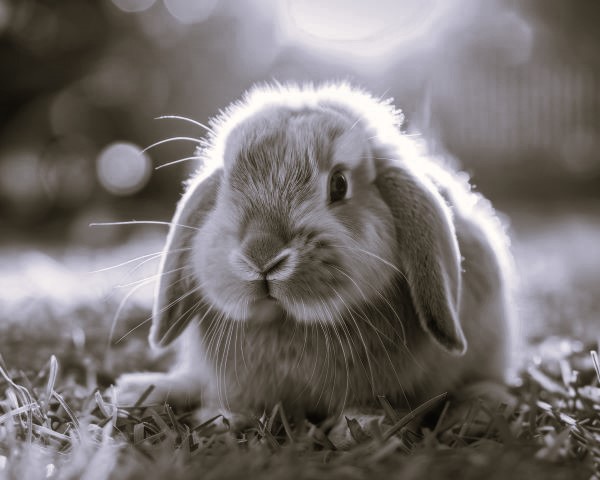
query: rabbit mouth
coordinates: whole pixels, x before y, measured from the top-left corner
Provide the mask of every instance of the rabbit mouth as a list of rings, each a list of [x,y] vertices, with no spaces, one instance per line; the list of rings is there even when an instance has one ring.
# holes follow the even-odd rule
[[[253,322],[266,323],[282,319],[285,315],[285,312],[280,302],[270,295],[264,297],[254,301],[249,306],[249,319]]]

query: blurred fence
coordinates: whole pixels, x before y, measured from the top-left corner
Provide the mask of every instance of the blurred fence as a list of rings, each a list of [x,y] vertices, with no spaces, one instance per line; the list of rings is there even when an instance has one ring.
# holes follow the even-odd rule
[[[436,85],[436,99],[440,102],[439,109],[452,115],[452,119],[443,117],[438,121],[444,123],[444,138],[447,144],[458,149],[462,144],[475,151],[487,152],[490,156],[506,155],[505,162],[512,163],[528,151],[543,151],[555,159],[556,152],[561,157],[567,157],[591,146],[590,142],[599,142],[598,133],[600,125],[600,72],[564,65],[532,65],[522,68],[488,68],[473,76],[472,70],[449,83]],[[586,165],[569,164],[570,159],[564,158],[566,164],[574,170],[584,169]]]
[[[488,188],[522,196],[535,195],[543,186],[547,194],[558,198],[575,190],[580,194],[593,194],[599,186],[600,172],[600,71],[578,65],[559,63],[531,63],[524,66],[509,67],[493,65],[478,70],[454,71],[452,81],[437,82],[433,88],[432,114],[444,147],[454,153],[468,167],[478,172]]]

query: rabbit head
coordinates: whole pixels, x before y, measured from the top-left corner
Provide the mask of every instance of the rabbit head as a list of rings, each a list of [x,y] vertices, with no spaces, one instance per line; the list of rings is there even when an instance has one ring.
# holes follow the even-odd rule
[[[318,88],[280,87],[255,89],[211,123],[214,132],[201,152],[209,167],[193,176],[175,214],[164,252],[154,309],[151,342],[158,346],[168,345],[194,317],[220,316],[242,322],[272,322],[284,317],[306,323],[337,322],[358,306],[374,301],[400,279],[406,282],[421,330],[444,350],[459,355],[466,351],[466,341],[457,316],[461,285],[460,254],[449,208],[429,178],[418,170],[413,143],[405,140],[400,131],[401,114],[392,107],[344,84]]]

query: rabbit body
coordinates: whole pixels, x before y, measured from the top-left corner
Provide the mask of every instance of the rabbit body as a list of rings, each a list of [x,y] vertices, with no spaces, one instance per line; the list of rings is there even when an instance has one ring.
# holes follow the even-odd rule
[[[456,392],[478,381],[504,382],[511,366],[514,330],[511,302],[512,280],[508,242],[502,224],[487,200],[470,190],[468,179],[423,154],[414,140],[399,132],[400,114],[391,106],[349,86],[336,84],[318,88],[282,87],[257,88],[211,123],[213,132],[201,152],[207,163],[191,180],[177,210],[166,245],[154,311],[151,344],[163,347],[178,337],[179,360],[169,374],[127,374],[118,381],[121,398],[132,401],[151,383],[155,384],[154,399],[193,400],[205,407],[257,415],[281,401],[287,413],[322,417],[341,416],[345,410],[376,407],[382,394],[397,408],[411,409],[440,392]]]

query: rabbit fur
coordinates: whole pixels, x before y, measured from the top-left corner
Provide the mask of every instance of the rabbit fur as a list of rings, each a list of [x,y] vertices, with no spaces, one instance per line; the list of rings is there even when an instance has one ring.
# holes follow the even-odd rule
[[[391,105],[345,83],[320,86],[258,86],[211,121],[211,132],[199,151],[204,164],[191,178],[177,208],[163,254],[150,334],[151,346],[162,349],[176,340],[178,360],[168,373],[135,373],[123,375],[117,382],[120,402],[133,404],[150,383],[155,386],[150,401],[189,402],[204,409],[258,416],[280,401],[289,414],[342,419],[345,412],[372,409],[378,405],[377,395],[384,395],[396,408],[410,410],[440,392],[458,393],[477,382],[504,383],[511,369],[515,332],[511,296],[513,284],[509,246],[503,225],[487,200],[472,191],[467,178],[424,154],[415,139],[401,133],[402,114]],[[342,172],[348,191],[340,201],[331,201],[331,172]]]

